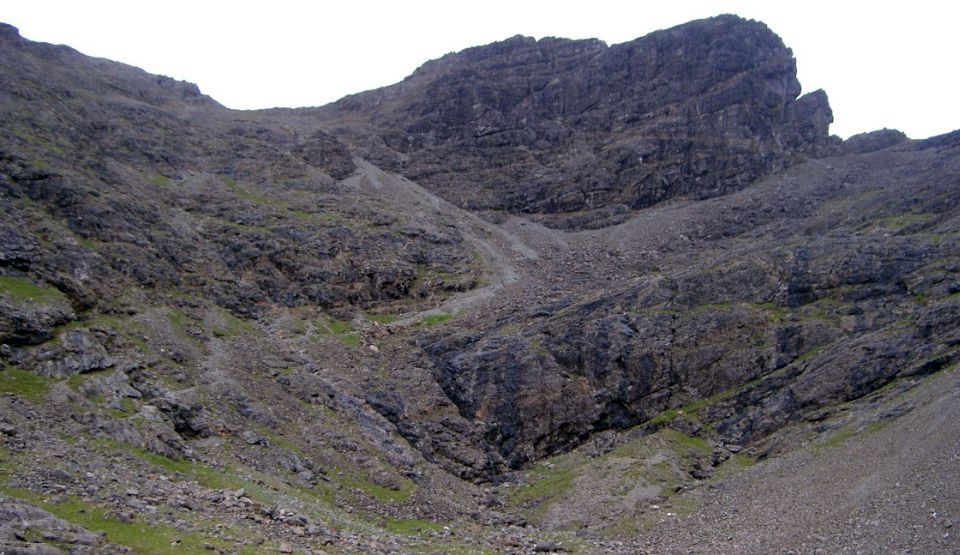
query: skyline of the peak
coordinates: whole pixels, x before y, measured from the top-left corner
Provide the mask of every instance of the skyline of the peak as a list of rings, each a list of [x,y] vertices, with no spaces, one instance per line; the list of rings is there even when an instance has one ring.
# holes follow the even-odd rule
[[[960,128],[960,110],[951,97],[959,79],[946,58],[953,51],[951,27],[960,12],[956,6],[926,0],[909,4],[874,3],[867,14],[860,5],[819,2],[788,5],[750,1],[680,1],[661,6],[600,1],[585,7],[576,2],[512,3],[494,0],[470,12],[434,1],[311,6],[289,1],[274,2],[268,10],[252,4],[211,2],[198,5],[175,0],[158,10],[145,11],[142,5],[107,0],[82,4],[45,0],[9,4],[0,9],[0,20],[18,27],[25,38],[71,46],[84,53],[135,65],[148,71],[198,83],[202,91],[232,109],[320,106],[350,94],[399,82],[425,62],[448,53],[518,35],[598,38],[613,45],[692,20],[727,12],[764,22],[794,51],[804,92],[825,89],[836,117],[830,131],[842,137],[886,127],[901,129],[913,138],[923,138]]]

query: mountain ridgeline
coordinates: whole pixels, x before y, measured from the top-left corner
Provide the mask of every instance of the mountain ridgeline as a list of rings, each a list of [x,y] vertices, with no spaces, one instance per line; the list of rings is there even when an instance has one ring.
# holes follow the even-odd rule
[[[889,128],[842,140],[828,133],[833,114],[823,90],[802,94],[792,53],[764,24],[724,14],[620,43],[520,36],[430,60],[402,82],[314,108],[235,111],[220,105],[194,85],[21,37],[15,28],[0,23],[0,447],[0,552],[293,552],[316,553],[556,552],[613,553],[809,550],[946,550],[957,540],[899,510],[930,492],[892,486],[936,467],[947,477],[958,464],[930,437],[956,437],[960,326],[960,132],[917,141]],[[873,456],[851,485],[822,494],[840,507],[807,512],[790,508],[799,495],[763,499],[783,509],[774,516],[744,511],[744,524],[726,529],[719,512],[729,496],[763,496],[783,468],[822,469],[839,480],[848,469],[838,451],[853,443]],[[960,518],[960,496],[945,496],[937,511]],[[904,535],[863,525],[876,519],[903,522]],[[871,516],[853,511],[870,503],[888,512]],[[780,524],[760,538],[750,523]]]
[[[824,155],[840,141],[827,135],[832,114],[823,90],[801,95],[792,52],[763,24],[724,15],[660,32],[610,47],[597,40],[534,39],[523,36],[445,56],[422,67],[400,84],[346,98],[320,111],[335,123],[360,122],[377,130],[359,140],[366,154],[383,166],[419,182],[460,207],[534,214],[544,221],[564,227],[594,227],[622,221],[631,209],[642,208],[681,195],[703,198],[737,190],[761,177],[806,158]]]

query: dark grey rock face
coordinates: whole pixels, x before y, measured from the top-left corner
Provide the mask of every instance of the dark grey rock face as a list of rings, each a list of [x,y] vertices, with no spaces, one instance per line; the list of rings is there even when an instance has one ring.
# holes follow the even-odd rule
[[[544,220],[560,226],[595,227],[623,218],[604,209],[613,206],[640,208],[681,195],[707,197],[736,190],[764,175],[808,157],[830,153],[840,140],[827,136],[832,116],[825,92],[818,91],[802,96],[791,51],[765,25],[729,15],[686,24],[611,47],[595,40],[578,41],[516,37],[500,43],[474,48],[429,62],[400,84],[347,98],[326,109],[323,116],[334,121],[365,118],[378,129],[362,144],[370,154],[463,207],[556,215]]]
[[[41,349],[34,355],[38,361],[34,371],[43,376],[59,378],[81,373],[102,370],[112,367],[117,363],[90,332],[86,330],[71,330],[60,335],[58,344],[52,346],[48,349]]]
[[[486,437],[513,467],[574,446],[597,431],[629,427],[649,420],[652,427],[677,424],[687,433],[711,425],[726,443],[738,444],[761,438],[828,405],[860,398],[895,379],[934,372],[956,361],[957,279],[958,167],[958,148],[908,143],[876,153],[810,161],[734,195],[677,206],[647,209],[631,226],[649,219],[658,236],[646,238],[652,249],[671,253],[652,275],[644,271],[645,258],[627,256],[619,272],[629,272],[635,263],[642,279],[598,286],[587,281],[585,299],[529,309],[477,329],[424,341],[424,349],[436,366],[436,378],[464,415],[486,424]],[[582,252],[579,265],[598,268],[596,253]],[[611,236],[632,236],[626,223]]]

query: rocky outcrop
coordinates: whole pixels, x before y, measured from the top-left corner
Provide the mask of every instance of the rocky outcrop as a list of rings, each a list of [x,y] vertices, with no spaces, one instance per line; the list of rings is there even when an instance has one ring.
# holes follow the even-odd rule
[[[354,156],[343,142],[314,124],[283,126],[273,120],[231,113],[202,95],[193,84],[146,74],[139,69],[85,57],[70,48],[31,43],[7,26],[0,72],[4,93],[0,108],[4,124],[0,129],[0,208],[11,217],[0,227],[0,266],[59,288],[77,311],[91,308],[130,283],[149,288],[184,288],[214,299],[237,314],[255,316],[271,303],[289,306],[318,305],[331,308],[369,305],[441,293],[417,280],[424,272],[467,274],[476,269],[472,255],[454,231],[437,229],[436,219],[420,218],[413,224],[393,213],[389,199],[369,198],[342,182],[356,172]],[[49,327],[72,318],[72,313],[29,314],[12,306],[0,312],[0,336],[34,344],[50,339]],[[42,79],[35,73],[38,64],[46,68]]]
[[[884,149],[907,141],[908,139],[904,133],[898,130],[885,128],[880,130],[854,135],[844,141],[841,147],[841,151],[845,154],[861,154]]]
[[[958,150],[904,146],[874,154],[806,163],[744,191],[724,198],[644,212],[660,232],[657,243],[678,252],[694,248],[691,258],[679,255],[633,283],[614,283],[585,295],[589,299],[531,308],[491,323],[489,328],[427,339],[422,345],[435,365],[435,377],[464,415],[484,424],[487,438],[514,467],[579,444],[598,431],[623,428],[650,421],[663,425],[672,422],[677,412],[693,412],[694,424],[683,418],[684,432],[697,432],[709,423],[725,442],[739,444],[763,437],[821,407],[861,397],[898,378],[935,372],[956,360],[956,300],[958,261],[956,249]],[[584,252],[581,264],[596,268],[603,264]],[[804,209],[789,208],[792,194],[806,201]],[[626,266],[649,262],[628,256]],[[628,226],[611,235],[630,234]]]
[[[596,40],[535,39],[518,36],[496,44],[469,49],[428,63],[398,85],[345,98],[323,110],[321,117],[334,122],[364,119],[376,127],[375,134],[357,140],[371,157],[422,183],[458,205],[474,209],[547,214],[589,213],[583,216],[545,218],[554,224],[593,227],[624,219],[623,210],[610,213],[609,207],[641,208],[682,194],[704,198],[739,189],[760,177],[808,157],[830,153],[840,140],[827,136],[832,115],[823,90],[802,96],[791,51],[765,25],[729,15],[686,24],[612,47]]]
[[[104,348],[90,332],[86,330],[78,329],[65,332],[59,336],[59,340],[48,348],[40,348],[31,355],[37,360],[35,371],[42,376],[53,377],[65,377],[81,373],[102,370],[112,367],[117,362],[109,356]]]

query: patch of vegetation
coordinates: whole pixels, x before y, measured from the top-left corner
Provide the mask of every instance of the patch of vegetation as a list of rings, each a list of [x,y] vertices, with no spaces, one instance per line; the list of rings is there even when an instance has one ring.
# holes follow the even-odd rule
[[[145,182],[151,185],[158,187],[165,187],[170,185],[171,180],[168,176],[158,173],[154,173],[142,172],[141,176]]]
[[[934,219],[935,215],[927,213],[909,213],[885,218],[878,221],[877,225],[895,233],[903,231],[910,227],[921,226],[929,222]]]
[[[757,308],[761,310],[767,314],[770,320],[778,322],[785,320],[789,313],[788,309],[779,305],[774,302],[767,302],[757,305]]]
[[[268,205],[272,205],[277,203],[276,199],[258,193],[252,192],[240,184],[230,176],[220,175],[220,179],[231,191],[238,199],[244,200],[254,204]]]
[[[839,430],[824,440],[814,444],[815,449],[822,449],[835,447],[842,444],[855,435],[855,430],[850,427],[844,427]]]
[[[301,457],[306,457],[302,449],[286,437],[269,429],[265,426],[259,425],[254,425],[254,429],[274,445],[281,447]]]
[[[832,448],[841,445],[854,436],[871,434],[887,427],[891,421],[883,420],[878,420],[869,423],[859,428],[849,425],[843,427],[825,439],[813,444],[814,448],[818,450]]]
[[[399,488],[393,489],[374,483],[355,469],[340,469],[334,474],[342,485],[348,488],[358,490],[382,502],[389,503],[400,503],[408,500],[413,493],[415,486],[411,480],[405,477],[399,477]]]
[[[45,500],[41,495],[28,490],[0,486],[0,491],[43,508],[55,516],[93,532],[103,534],[106,542],[126,546],[139,553],[163,554],[210,553],[206,545],[227,549],[234,549],[233,545],[215,537],[203,536],[197,533],[177,529],[170,526],[138,518],[130,522],[122,522],[108,515],[105,510],[75,497],[67,497],[54,502]]]
[[[16,301],[47,304],[66,299],[65,295],[55,288],[39,286],[27,279],[13,276],[0,276],[0,294],[7,296]]]
[[[680,414],[678,409],[667,409],[648,421],[648,423],[655,426],[660,425],[664,425],[673,421]]]
[[[694,454],[703,457],[709,457],[711,453],[711,448],[708,442],[698,437],[690,436],[678,431],[670,429],[664,429],[659,432],[680,455]]]
[[[290,209],[288,208],[286,213],[298,220],[309,223],[317,223],[344,222],[343,218],[337,214],[333,213],[316,213],[299,210]]]
[[[815,347],[805,352],[796,358],[793,363],[803,362],[809,359],[819,355],[823,353],[827,349],[824,347]]]
[[[241,319],[229,312],[225,311],[221,311],[221,316],[223,321],[223,325],[213,330],[214,335],[221,338],[231,338],[242,334],[258,336],[262,334],[251,322]]]
[[[450,313],[443,313],[439,314],[428,314],[419,319],[416,325],[431,326],[442,324],[454,318],[458,314]]]
[[[167,316],[168,321],[179,331],[181,332],[185,331],[190,321],[188,317],[184,313],[177,309],[173,308],[168,311]]]
[[[511,491],[509,497],[513,503],[524,504],[534,502],[543,505],[550,500],[558,497],[572,488],[576,475],[575,468],[561,468],[554,463],[544,462],[537,469],[535,474],[531,475],[532,480]]]
[[[412,494],[414,489],[413,483],[409,480],[403,479],[398,489],[393,489],[386,487],[367,481],[361,482],[361,489],[373,497],[382,502],[400,503],[408,500]]]
[[[291,323],[290,330],[296,335],[304,335],[306,332],[306,323],[303,319],[299,318],[292,318]]]
[[[353,326],[351,321],[345,320],[334,320],[327,323],[326,326],[330,333],[335,334],[345,334],[354,331]]]
[[[868,434],[876,432],[885,428],[890,425],[890,421],[886,420],[879,420],[870,423],[864,427],[863,432]]]
[[[251,481],[243,480],[237,477],[237,473],[226,470],[220,470],[198,463],[183,459],[173,459],[153,453],[142,448],[128,444],[100,438],[96,440],[96,444],[111,451],[117,451],[129,454],[143,461],[166,471],[174,478],[193,480],[202,486],[211,489],[246,489],[249,497],[263,503],[273,503],[274,498],[263,493],[264,489],[260,486]]]
[[[3,371],[0,371],[0,393],[12,393],[26,398],[32,401],[38,401],[48,393],[50,386],[50,379],[46,378],[25,370],[11,366],[7,366]]]
[[[385,529],[393,533],[397,534],[414,535],[426,532],[437,531],[443,529],[443,524],[438,523],[422,519],[402,519],[400,520],[388,520],[385,525]]]
[[[830,322],[838,325],[840,322],[840,317],[837,313],[837,309],[845,305],[839,298],[833,296],[826,296],[806,305],[800,309],[801,320],[808,321],[816,320]]]
[[[361,341],[359,333],[355,331],[351,320],[327,320],[317,322],[315,329],[322,335],[332,336],[343,344],[350,346],[359,346]]]
[[[732,455],[729,459],[716,468],[711,479],[715,481],[721,480],[728,477],[736,474],[756,464],[756,459],[749,455],[741,453],[737,453]]]
[[[321,519],[329,523],[339,522],[343,525],[355,528],[359,525],[356,519],[334,508],[336,495],[332,484],[318,482],[314,488],[302,488],[283,482],[274,475],[264,473],[242,465],[228,465],[222,468],[215,468],[201,463],[180,459],[171,459],[125,443],[99,438],[94,441],[99,446],[110,451],[125,453],[166,472],[175,480],[191,480],[208,489],[244,489],[247,497],[264,505],[282,504],[302,507],[309,514],[322,515]]]
[[[337,340],[344,344],[348,346],[355,347],[359,346],[361,342],[360,336],[354,332],[355,333],[351,333],[337,336]]]
[[[78,235],[74,235],[78,243],[89,250],[96,251],[98,246],[98,242],[96,240]]]

